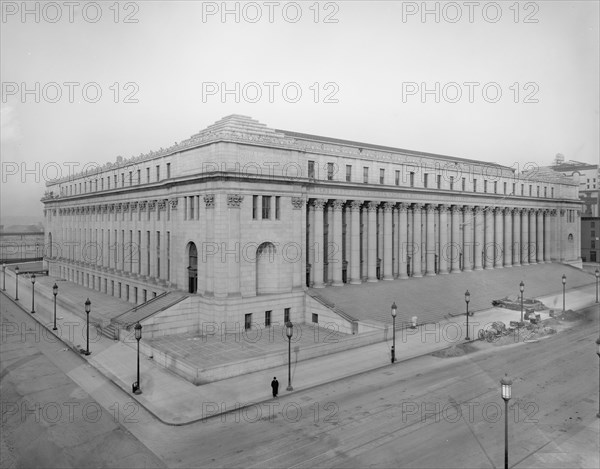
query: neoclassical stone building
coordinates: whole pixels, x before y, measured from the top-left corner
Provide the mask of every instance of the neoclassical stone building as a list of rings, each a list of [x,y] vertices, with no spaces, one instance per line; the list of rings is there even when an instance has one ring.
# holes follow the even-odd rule
[[[230,115],[186,140],[156,152],[92,168],[80,174],[47,183],[48,192],[44,198],[46,258],[51,274],[138,304],[164,292],[178,290],[190,293],[184,305],[145,320],[155,335],[197,330],[203,322],[214,321],[233,328],[282,323],[287,319],[310,322],[307,289],[340,288],[347,284],[398,280],[414,277],[454,274],[463,271],[505,268],[524,264],[558,262],[580,265],[580,204],[576,183],[522,177],[511,168],[496,164],[272,129],[246,116]]]

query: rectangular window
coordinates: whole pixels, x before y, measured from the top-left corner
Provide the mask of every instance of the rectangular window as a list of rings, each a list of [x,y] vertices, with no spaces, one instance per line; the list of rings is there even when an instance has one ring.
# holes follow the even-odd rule
[[[524,184],[521,184],[521,194],[523,197],[524,193]]]
[[[346,180],[347,182],[351,182],[352,168],[352,166],[350,165],[346,165]]]
[[[538,186],[536,186],[536,196],[539,197],[540,197],[540,187]]]
[[[380,169],[380,175],[379,180],[380,184],[384,184],[385,176],[385,169]]]
[[[166,163],[166,168],[167,176],[166,176],[168,180],[171,176],[171,163]]]
[[[134,304],[138,304],[138,287],[134,287]]]
[[[334,163],[328,163],[327,166],[327,180],[333,180],[334,172]]]
[[[484,180],[484,193],[487,193],[487,185],[488,181],[486,180]]]
[[[367,167],[363,167],[363,183],[368,183],[369,181],[369,168]]]
[[[544,198],[547,198],[547,187],[544,187]]]
[[[126,288],[126,301],[129,301],[130,299],[130,289],[129,285],[126,285],[125,290]]]
[[[507,189],[507,184],[505,181],[503,184],[503,194],[506,195]]]
[[[473,179],[473,192],[477,192],[477,179]]]
[[[160,165],[156,165],[156,180],[159,181],[160,181]]]
[[[291,313],[290,315],[291,309],[292,308],[285,308],[284,311],[284,323],[286,323],[290,321]]]
[[[414,187],[414,174],[415,174],[414,172],[410,172],[409,175],[410,187]]]
[[[551,198],[554,198],[554,187],[551,187]]]
[[[441,182],[442,180],[441,175],[437,175],[436,181],[437,185],[437,189],[441,189]]]
[[[269,196],[263,196],[262,199],[262,219],[270,219],[270,205],[271,197]]]
[[[252,217],[253,219],[257,219],[258,213],[258,196],[254,194],[253,198],[252,213]]]
[[[497,194],[497,181],[494,181],[494,194]]]
[[[424,172],[423,179],[424,187],[427,188],[428,188],[428,184],[429,174],[425,173]],[[414,179],[414,177],[412,175],[415,173],[410,173],[411,175],[411,179],[415,180]],[[413,187],[413,181],[411,181],[411,187]]]
[[[121,173],[121,187],[124,187],[125,185],[125,177],[124,173]]]
[[[397,170],[395,172],[395,185],[398,186],[399,186],[400,178],[400,172],[401,171]]]
[[[464,191],[466,190],[466,178],[462,178],[461,186],[461,190]]]
[[[315,178],[315,162],[313,161],[308,161],[308,178]]]
[[[252,325],[252,313],[247,313],[249,314],[245,314],[245,319],[244,326],[245,330],[247,330],[251,329]]]
[[[111,181],[110,177],[107,177],[107,189],[110,189],[111,185]]]
[[[101,178],[101,190],[104,190],[104,178]]]
[[[595,241],[596,240],[591,240],[591,249],[595,249],[596,248]]]
[[[450,190],[454,190],[454,176],[450,176]],[[438,178],[441,178],[441,176],[438,176]]]
[[[529,185],[529,195],[531,198],[532,194],[532,185]]]
[[[112,177],[114,177],[114,187],[117,188],[118,183],[118,179],[116,174]]]
[[[272,311],[265,311],[265,324],[264,322],[265,327],[267,327],[271,326],[271,317]]]
[[[275,219],[278,220],[280,219],[280,196],[276,196],[275,199]]]
[[[189,214],[189,218],[190,220],[194,219],[194,201],[195,197],[194,196],[190,196],[189,199],[189,210],[190,208]]]
[[[312,323],[316,323],[317,325],[318,321],[318,314],[312,313]]]
[[[129,186],[133,185],[133,172],[131,171],[129,171]]]
[[[148,168],[150,167],[146,168],[146,177],[147,181],[145,182],[150,183],[150,168]]]
[[[595,238],[595,230],[591,230],[591,237],[594,238]]]
[[[137,184],[141,184],[141,171],[139,168],[137,171]]]

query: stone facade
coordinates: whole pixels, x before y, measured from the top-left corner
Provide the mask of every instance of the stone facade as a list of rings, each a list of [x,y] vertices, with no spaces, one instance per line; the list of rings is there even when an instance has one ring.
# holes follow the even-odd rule
[[[521,177],[510,168],[483,162],[332,139],[271,129],[245,116],[233,115],[225,118],[178,145],[49,183],[45,199],[46,258],[50,273],[138,304],[161,292],[172,290],[190,291],[196,312],[185,312],[193,325],[212,320],[227,327],[268,322],[283,323],[286,314],[293,321],[308,321],[306,288],[340,288],[344,285],[459,273],[463,271],[513,267],[524,264],[551,262],[579,263],[579,202],[576,184],[565,182],[550,182]]]

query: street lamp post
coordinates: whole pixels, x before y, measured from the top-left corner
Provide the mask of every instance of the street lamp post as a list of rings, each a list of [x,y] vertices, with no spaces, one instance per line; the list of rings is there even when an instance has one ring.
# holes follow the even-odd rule
[[[521,323],[523,323],[523,303],[524,287],[524,283],[522,280],[520,283],[521,302]]]
[[[465,292],[466,312],[466,327],[467,327],[465,340],[468,341],[470,340],[469,335],[469,310],[470,294],[468,290]]]
[[[504,377],[500,380],[501,388],[501,395],[505,403],[505,463],[504,465],[505,469],[508,469],[508,402],[511,397],[511,391],[512,381],[508,377],[506,373]]]
[[[566,275],[564,274],[562,275],[563,293],[563,314],[565,311],[565,295],[566,279]]]
[[[5,291],[6,289],[6,264],[4,263],[2,264],[3,278],[3,286],[2,290]]]
[[[15,301],[19,301],[18,294],[18,284],[19,268],[17,265],[15,269],[16,286]]]
[[[137,341],[137,381],[133,385],[133,393],[137,395],[142,393],[140,386],[140,350],[139,346],[142,335],[142,327],[139,322],[134,326],[135,332],[135,337]]]
[[[291,382],[291,338],[293,334],[293,325],[291,321],[286,322],[286,334],[288,338],[288,385],[286,389],[288,391],[292,391],[293,389]]]
[[[596,303],[600,302],[599,301],[599,284],[600,272],[597,268],[595,271],[596,283]]]
[[[54,297],[54,325],[53,330],[57,330],[56,321],[56,302],[57,298],[58,288],[57,284],[55,283],[52,288],[53,293]]]
[[[600,360],[600,336],[596,341],[597,349],[597,353]],[[597,417],[600,418],[600,388],[599,390],[599,412],[597,413]],[[599,386],[600,384],[600,365],[599,367]]]
[[[35,274],[32,274],[31,278],[32,288],[32,303],[31,314],[34,314],[35,312],[35,307],[34,309],[35,303],[35,286],[36,278]]]
[[[391,313],[393,320],[393,344],[391,350],[391,363],[395,363],[395,322],[397,311],[397,307],[395,302],[394,302],[391,307]]]
[[[91,353],[89,350],[89,314],[91,310],[91,303],[89,299],[90,298],[88,298],[85,303],[85,310],[87,319],[87,323],[86,344],[86,351],[82,353],[86,355],[90,355]]]

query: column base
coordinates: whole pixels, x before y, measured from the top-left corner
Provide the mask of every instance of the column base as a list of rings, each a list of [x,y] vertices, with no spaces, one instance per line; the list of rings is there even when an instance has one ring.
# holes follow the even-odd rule
[[[479,271],[484,270],[482,266],[475,266],[473,270],[475,271]]]
[[[367,281],[369,283],[375,283],[379,281],[377,278],[368,278]]]
[[[352,285],[361,284],[362,284],[362,280],[360,279],[351,279],[349,283]]]
[[[394,277],[390,275],[389,276],[385,276],[384,274],[383,280],[386,281],[393,281],[394,279]]]
[[[463,271],[464,272],[472,272],[473,269],[470,267],[465,267]]]
[[[502,269],[503,267],[503,265],[497,265],[493,267],[496,269]]]
[[[438,272],[438,275],[447,275],[450,273],[446,270],[445,270]]]
[[[399,279],[404,280],[404,279],[408,279],[409,278],[407,274],[400,274],[399,277]]]
[[[317,288],[317,289],[321,288],[325,288],[325,284],[323,283],[318,283],[320,284],[314,283],[312,287],[313,288]]]
[[[427,277],[432,277],[438,275],[434,272],[428,272],[424,275]]]
[[[510,268],[514,266],[511,264],[506,264],[505,263],[504,268]]]
[[[461,271],[461,270],[457,268],[453,268],[450,273],[460,273]]]
[[[411,276],[414,278],[421,278],[424,276],[420,273],[416,273]]]
[[[341,281],[335,281],[333,282],[332,282],[331,286],[337,287],[344,286],[344,283]]]

